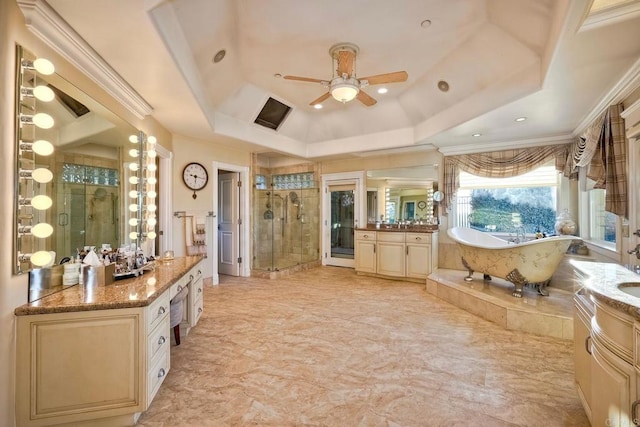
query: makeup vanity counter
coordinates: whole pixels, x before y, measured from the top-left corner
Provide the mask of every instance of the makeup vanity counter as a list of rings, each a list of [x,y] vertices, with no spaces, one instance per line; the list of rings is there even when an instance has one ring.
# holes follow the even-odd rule
[[[357,274],[413,281],[423,283],[427,277],[438,265],[438,233],[437,226],[414,226],[386,228],[383,224],[380,228],[358,228],[355,232],[355,269]]]
[[[77,285],[16,309],[17,333],[16,409],[18,426],[72,425],[134,425],[139,415],[147,409],[170,369],[170,300],[186,286],[190,290],[184,302],[183,319],[179,327],[185,334],[196,325],[203,310],[202,257],[183,257],[167,262],[156,261],[155,269],[135,278],[120,280],[105,286],[89,286]]]
[[[617,264],[591,262],[572,260],[571,264],[580,280],[582,287],[574,296],[574,347],[575,381],[578,394],[587,415],[592,425],[625,426],[638,425],[634,422],[640,415],[640,319],[640,276]]]

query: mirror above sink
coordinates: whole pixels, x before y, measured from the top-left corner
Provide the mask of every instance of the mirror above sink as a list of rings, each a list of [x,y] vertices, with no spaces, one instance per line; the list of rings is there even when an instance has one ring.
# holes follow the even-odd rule
[[[437,214],[432,193],[437,190],[438,176],[438,164],[407,167],[367,170],[367,216],[369,224],[378,221],[383,221],[393,223],[404,222],[432,224],[437,223]]]

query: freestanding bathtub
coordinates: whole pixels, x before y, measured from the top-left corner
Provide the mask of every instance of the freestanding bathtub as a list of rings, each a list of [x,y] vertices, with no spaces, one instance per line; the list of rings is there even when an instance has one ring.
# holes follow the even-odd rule
[[[521,243],[511,243],[486,233],[468,228],[456,227],[448,230],[447,235],[457,243],[462,257],[462,263],[470,274],[464,279],[471,282],[473,271],[484,273],[486,281],[495,276],[508,280],[516,286],[512,296],[521,298],[524,285],[535,286],[541,295],[548,296],[546,287],[572,241],[577,238],[573,236],[557,236],[540,239],[531,240]]]

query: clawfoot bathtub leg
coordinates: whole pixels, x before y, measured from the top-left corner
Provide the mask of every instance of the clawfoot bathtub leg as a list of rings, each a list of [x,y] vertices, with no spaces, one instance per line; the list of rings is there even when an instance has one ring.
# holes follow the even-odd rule
[[[538,283],[537,285],[538,289],[538,293],[543,296],[547,296],[550,294],[549,293],[546,289],[549,283],[550,283],[550,279],[543,282]]]
[[[511,282],[515,285],[515,289],[512,294],[513,297],[520,298],[522,297],[523,288],[528,282],[524,276],[516,269],[513,269],[506,277],[506,279]]]
[[[483,280],[488,281],[492,280],[492,277],[488,274],[484,274],[483,276]]]
[[[464,258],[463,256],[461,259],[463,265],[468,271],[468,276],[464,277],[464,280],[467,281],[471,281],[473,280],[472,276],[474,272],[474,271],[469,265]]]

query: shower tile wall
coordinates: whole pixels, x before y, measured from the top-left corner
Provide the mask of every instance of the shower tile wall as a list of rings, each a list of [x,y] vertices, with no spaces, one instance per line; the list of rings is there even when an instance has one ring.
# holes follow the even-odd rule
[[[272,271],[286,269],[301,264],[317,261],[319,257],[320,206],[318,185],[314,179],[317,172],[315,167],[310,170],[308,165],[297,165],[284,168],[272,169],[254,166],[253,227],[254,232],[252,269]]]

